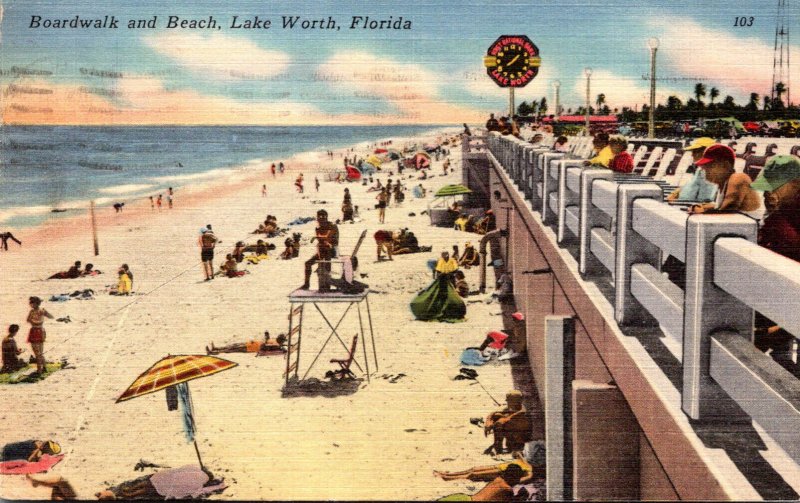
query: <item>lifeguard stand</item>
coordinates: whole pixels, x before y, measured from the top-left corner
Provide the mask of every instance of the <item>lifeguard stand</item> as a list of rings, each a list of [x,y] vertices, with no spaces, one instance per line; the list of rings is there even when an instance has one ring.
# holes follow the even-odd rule
[[[322,284],[337,286],[337,290],[323,292],[305,289],[297,289],[289,295],[290,307],[286,359],[285,382],[287,386],[292,376],[297,380],[300,370],[300,351],[302,340],[304,311],[307,304],[312,304],[331,330],[327,338],[306,370],[301,380],[305,380],[311,370],[334,335],[348,354],[351,348],[340,335],[337,330],[353,306],[356,306],[359,325],[359,337],[363,355],[364,369],[354,355],[353,363],[361,371],[366,373],[368,382],[370,378],[370,369],[368,357],[367,341],[361,308],[361,303],[365,304],[375,371],[378,370],[377,354],[368,296],[369,292],[368,288],[354,280],[353,273],[357,264],[356,255],[366,235],[366,229],[361,235],[351,255],[332,259],[329,263],[342,263],[342,277],[337,279],[320,278]],[[336,324],[332,324],[320,305],[349,304]],[[328,273],[318,270],[319,275]]]

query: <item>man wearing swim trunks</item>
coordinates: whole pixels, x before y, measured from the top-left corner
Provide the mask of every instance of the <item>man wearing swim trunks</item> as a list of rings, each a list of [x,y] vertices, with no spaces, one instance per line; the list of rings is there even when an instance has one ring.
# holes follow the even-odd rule
[[[219,241],[214,234],[209,225],[201,231],[201,235],[199,239],[199,245],[201,248],[201,259],[203,263],[204,271],[206,277],[206,281],[213,279],[213,264],[214,250],[215,246]]]
[[[338,245],[338,239],[339,235],[338,226],[328,221],[328,215],[326,210],[318,210],[317,215],[318,228],[317,226],[315,238],[317,241],[317,253],[312,256],[309,260],[305,262],[305,279],[301,289],[310,289],[310,280],[312,268],[315,263],[322,261],[318,266],[319,280],[320,278],[319,291],[330,291],[330,285],[329,283],[331,266],[329,260],[334,257],[335,249]]]

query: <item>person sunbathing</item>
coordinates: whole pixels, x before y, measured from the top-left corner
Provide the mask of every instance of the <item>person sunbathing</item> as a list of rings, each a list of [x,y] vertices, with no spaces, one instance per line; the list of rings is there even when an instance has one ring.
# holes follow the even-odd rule
[[[477,251],[471,243],[467,242],[463,253],[459,260],[459,265],[467,269],[473,266],[478,266],[480,263],[480,257]]]
[[[415,235],[407,229],[403,229],[393,234],[393,255],[416,253],[420,252],[422,250]]]
[[[295,245],[295,241],[291,238],[287,238],[284,243],[285,245],[285,250],[281,253],[280,258],[284,260],[291,259],[298,256],[298,251]]]
[[[11,373],[28,366],[26,362],[18,356],[23,352],[18,347],[14,338],[19,331],[19,325],[15,324],[11,324],[8,328],[8,333],[2,342],[2,369],[0,369],[0,373]]]
[[[531,425],[522,402],[522,395],[519,391],[513,390],[506,395],[507,407],[489,414],[486,419],[484,429],[485,435],[494,434],[494,443],[485,452],[491,455],[491,452],[500,453],[504,452],[504,447],[509,451],[520,451],[524,446],[525,442],[529,441],[531,436]]]
[[[103,273],[101,271],[94,269],[94,268],[93,264],[89,263],[87,263],[83,271],[81,272],[81,276],[95,276]]]
[[[245,275],[245,271],[237,271],[237,261],[234,259],[232,254],[226,254],[226,261],[221,265],[220,272],[229,278],[239,277]]]
[[[285,352],[286,335],[280,334],[275,340],[271,339],[268,331],[265,331],[263,342],[253,340],[243,343],[235,343],[220,347],[216,347],[213,342],[205,348],[208,355],[224,353],[240,353],[251,352],[269,354],[267,353]]]
[[[235,247],[232,253],[233,257],[237,263],[241,263],[244,259],[244,253],[245,245],[243,241],[238,241],[235,245]]]
[[[47,279],[72,279],[80,277],[81,273],[81,261],[76,261],[73,266],[68,269],[67,271],[63,271],[56,273]]]
[[[469,216],[463,212],[455,219],[454,224],[454,230],[466,231],[467,224],[469,220]]]
[[[453,273],[455,281],[455,286],[456,290],[460,297],[464,298],[469,295],[469,286],[465,278],[463,271],[458,270]]]
[[[376,184],[375,185],[368,188],[366,192],[373,192],[380,191],[384,188],[383,187],[380,181],[380,180],[376,180]]]
[[[128,270],[124,267],[120,267],[118,271],[118,281],[116,293],[118,295],[130,295],[132,290],[132,280]]]
[[[219,480],[215,479],[212,473],[207,469],[191,465],[187,465],[181,468],[161,470],[153,474],[128,481],[95,494],[99,500],[138,500],[142,499],[155,500],[195,498],[225,489],[224,479]]]
[[[244,246],[242,250],[253,252],[253,254],[246,256],[245,259],[248,263],[253,264],[257,264],[262,260],[266,260],[269,258],[268,253],[268,248],[263,240],[258,240],[256,245],[252,245]]]
[[[43,455],[56,455],[61,452],[61,448],[59,444],[53,441],[47,440],[28,440],[24,441],[6,444],[2,449],[0,456],[0,461],[4,462],[22,460],[20,461],[36,462],[40,460]]]
[[[433,470],[435,475],[446,481],[459,480],[469,480],[475,482],[489,482],[500,476],[510,465],[514,464],[520,467],[523,473],[519,483],[525,483],[532,479],[534,474],[534,469],[524,458],[521,452],[516,451],[511,454],[515,459],[510,462],[491,465],[479,466],[456,472],[440,471]]]
[[[524,475],[522,468],[516,464],[511,463],[504,469],[482,489],[473,495],[461,493],[453,494],[439,499],[439,501],[514,501],[514,495],[513,487],[519,485]]]

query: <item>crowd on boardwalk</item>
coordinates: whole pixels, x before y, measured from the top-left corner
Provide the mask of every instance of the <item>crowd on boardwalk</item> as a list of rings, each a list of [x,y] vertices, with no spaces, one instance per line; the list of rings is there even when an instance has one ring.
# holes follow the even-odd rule
[[[758,244],[795,261],[800,261],[800,159],[795,154],[770,155],[755,178],[736,168],[737,154],[732,147],[710,137],[701,137],[690,140],[683,150],[692,153],[692,164],[685,170],[689,176],[681,180],[683,184],[665,197],[668,203],[684,206],[688,214],[711,214],[738,213],[750,216],[759,222]],[[796,375],[800,375],[800,368],[795,362],[794,347],[797,337],[782,329],[757,312],[754,330],[756,347],[771,354],[774,359]],[[628,174],[634,171],[634,159],[627,150],[630,139],[625,136],[598,132],[593,135],[593,152],[584,166],[605,168],[620,174]],[[495,119],[492,115],[485,125],[487,130],[522,138],[516,118]],[[685,265],[669,255],[661,268],[672,281],[683,288],[685,279]],[[540,145],[544,134],[552,133],[552,128],[545,126],[541,128],[536,128],[529,143]],[[557,136],[551,146],[553,152],[566,151],[567,137]]]

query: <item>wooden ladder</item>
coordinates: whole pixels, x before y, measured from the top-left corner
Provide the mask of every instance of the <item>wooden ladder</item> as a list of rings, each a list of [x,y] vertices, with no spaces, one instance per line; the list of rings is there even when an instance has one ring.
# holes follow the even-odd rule
[[[286,369],[284,375],[287,384],[292,373],[294,373],[294,377],[297,378],[299,370],[300,348],[302,333],[302,328],[304,304],[300,304],[295,306],[291,304],[289,318],[289,329],[287,341],[286,364]],[[299,318],[295,325],[295,317]],[[294,356],[294,362],[291,361]]]

